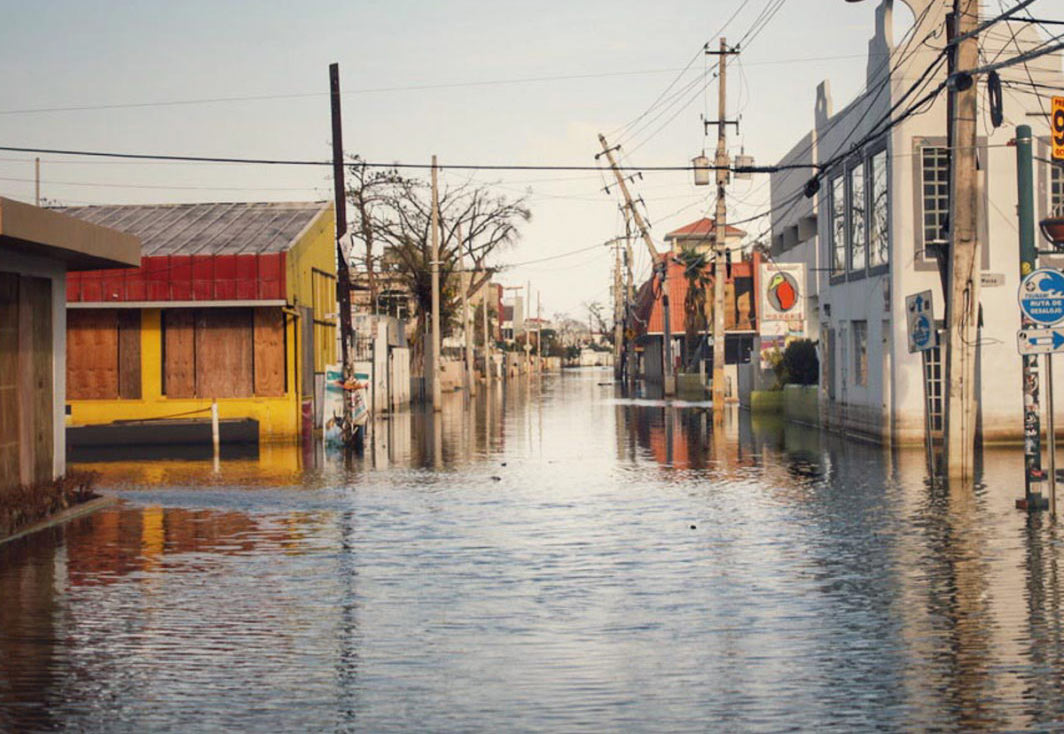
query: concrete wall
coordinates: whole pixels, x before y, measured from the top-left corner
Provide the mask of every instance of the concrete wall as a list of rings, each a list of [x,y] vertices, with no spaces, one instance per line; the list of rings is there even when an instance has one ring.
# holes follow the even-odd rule
[[[53,455],[52,466],[53,478],[62,475],[66,471],[65,432],[66,359],[66,266],[52,259],[5,251],[0,254],[0,269],[26,276],[45,278],[51,280],[52,322],[52,378],[53,394],[52,409]]]

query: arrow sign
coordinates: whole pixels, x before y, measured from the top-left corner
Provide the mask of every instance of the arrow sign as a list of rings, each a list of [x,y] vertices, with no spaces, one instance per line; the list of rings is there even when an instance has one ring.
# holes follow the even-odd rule
[[[937,330],[934,318],[932,296],[931,291],[927,290],[906,297],[907,321],[908,330],[909,352],[913,353],[932,349],[938,345]]]
[[[1021,355],[1047,354],[1059,352],[1064,352],[1064,329],[1026,329],[1018,332],[1018,350]]]

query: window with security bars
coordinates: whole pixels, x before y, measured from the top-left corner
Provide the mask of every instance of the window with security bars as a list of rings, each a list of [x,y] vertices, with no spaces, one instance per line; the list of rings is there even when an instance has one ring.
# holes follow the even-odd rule
[[[1064,163],[1055,163],[1050,166],[1050,210],[1053,216],[1064,216]]]
[[[949,152],[946,147],[936,146],[925,146],[921,149],[921,188],[923,247],[925,257],[930,255],[927,249],[930,244],[945,239],[945,228],[948,222],[949,208]]]
[[[869,189],[870,211],[868,225],[868,234],[869,266],[874,267],[887,264],[889,257],[889,226],[886,151],[881,150],[869,159]]]
[[[927,403],[925,408],[928,414],[929,421],[932,432],[941,432],[943,428],[943,366],[940,346],[936,346],[923,352],[925,356],[923,362],[925,374],[926,394]]]
[[[865,172],[864,165],[860,163],[849,170],[850,236],[849,240],[850,256],[850,271],[864,271],[866,264],[867,243],[866,238],[866,221]]]
[[[830,234],[831,256],[831,274],[845,273],[846,265],[846,222],[845,199],[845,179],[841,175],[832,179],[830,186],[830,202],[831,230]]]
[[[854,370],[853,375],[854,385],[858,386],[867,387],[868,383],[868,361],[867,340],[868,330],[866,321],[856,321],[852,321]]]

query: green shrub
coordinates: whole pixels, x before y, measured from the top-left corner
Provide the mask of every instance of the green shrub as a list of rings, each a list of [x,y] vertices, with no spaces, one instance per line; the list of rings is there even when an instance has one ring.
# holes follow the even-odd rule
[[[815,344],[811,339],[798,339],[789,343],[783,353],[782,360],[783,384],[814,385],[818,384],[819,376],[819,361]]]

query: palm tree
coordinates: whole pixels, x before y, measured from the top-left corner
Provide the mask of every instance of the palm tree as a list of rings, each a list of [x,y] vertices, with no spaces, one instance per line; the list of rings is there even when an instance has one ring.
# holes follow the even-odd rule
[[[700,333],[706,330],[708,321],[706,311],[708,290],[713,281],[708,272],[708,260],[704,252],[700,252],[692,247],[685,247],[676,257],[677,261],[684,266],[684,276],[687,282],[687,292],[684,300],[685,354],[684,364],[686,370],[691,370],[699,351],[700,341]]]

